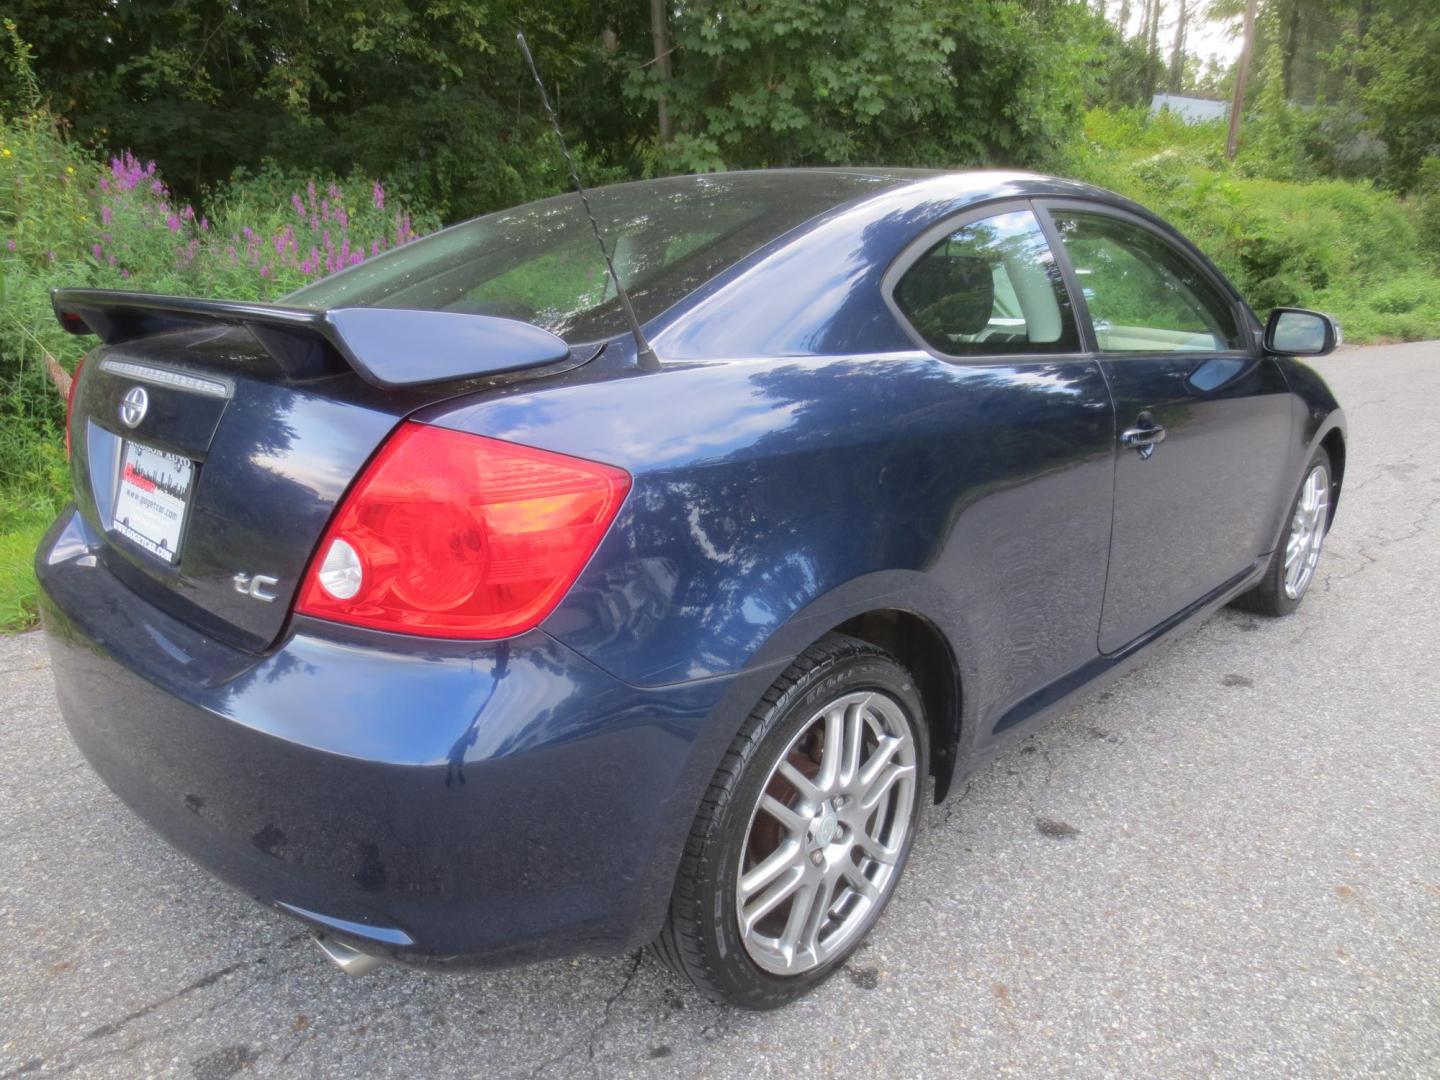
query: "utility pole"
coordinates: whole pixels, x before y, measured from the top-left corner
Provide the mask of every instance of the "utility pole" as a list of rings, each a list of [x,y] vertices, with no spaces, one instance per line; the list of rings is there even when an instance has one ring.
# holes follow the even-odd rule
[[[1248,0],[1243,23],[1243,41],[1229,123],[1226,145],[1226,158],[1233,161],[1237,153],[1241,115],[1253,44],[1255,19],[1258,0]]]
[[[661,82],[667,85],[670,80],[672,73],[668,35],[668,0],[651,0],[651,25],[655,62],[659,66]],[[666,92],[662,89],[657,101],[657,113],[659,134],[662,142],[668,143],[672,136]]]

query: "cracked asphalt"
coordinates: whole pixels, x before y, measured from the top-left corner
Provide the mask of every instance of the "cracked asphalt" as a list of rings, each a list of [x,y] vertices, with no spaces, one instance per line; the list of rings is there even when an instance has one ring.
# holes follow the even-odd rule
[[[497,972],[434,977],[392,968],[352,981],[332,969],[294,923],[252,904],[189,865],[130,816],[87,769],[61,728],[40,635],[0,639],[0,1077],[71,1073],[86,1077],[286,1075],[329,1076],[955,1076],[1440,1076],[1440,522],[1440,343],[1346,350],[1318,363],[1348,410],[1351,456],[1340,512],[1311,595],[1295,617],[1275,622],[1228,610],[1162,651],[1147,665],[985,768],[929,820],[895,900],[867,947],[817,994],[779,1013],[748,1014],[712,1005],[685,989],[647,954],[568,961]]]

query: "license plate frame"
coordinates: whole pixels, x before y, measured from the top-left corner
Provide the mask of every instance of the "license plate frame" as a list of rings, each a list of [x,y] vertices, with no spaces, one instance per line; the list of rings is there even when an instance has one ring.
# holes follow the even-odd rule
[[[130,542],[171,567],[177,563],[194,486],[195,462],[188,457],[126,438],[121,449],[120,468],[111,520],[113,529]]]

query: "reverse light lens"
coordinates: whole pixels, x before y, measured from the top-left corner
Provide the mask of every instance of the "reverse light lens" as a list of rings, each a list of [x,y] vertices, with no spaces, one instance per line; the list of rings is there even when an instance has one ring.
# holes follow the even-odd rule
[[[452,638],[493,639],[521,633],[539,624],[556,607],[602,539],[630,486],[629,474],[615,467],[483,437],[407,422],[385,444],[342,502],[303,585],[295,609],[302,614],[389,631]]]
[[[338,600],[352,599],[359,591],[363,582],[363,570],[358,556],[352,546],[344,540],[338,538],[332,541],[318,572],[319,583],[327,594]]]

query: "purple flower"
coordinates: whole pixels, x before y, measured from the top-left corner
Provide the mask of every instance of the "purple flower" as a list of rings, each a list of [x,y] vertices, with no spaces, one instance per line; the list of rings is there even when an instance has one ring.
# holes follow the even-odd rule
[[[338,186],[335,182],[331,182],[327,190],[331,199],[339,199],[341,196],[341,192]]]
[[[312,203],[316,196],[316,188],[313,179],[307,182],[307,193]]]
[[[9,239],[6,246],[8,252],[15,252],[17,249],[17,245],[15,239]]]
[[[200,221],[200,226],[203,231],[208,231],[208,219],[205,217],[203,215]]]
[[[100,211],[101,220],[103,225],[109,225],[113,217],[113,213],[112,208],[108,205],[102,205]]]
[[[92,245],[92,253],[94,258],[98,261],[102,260],[103,252],[102,244],[96,243]]]
[[[250,227],[244,226],[242,229],[242,234],[248,242],[253,236],[253,232]]]
[[[130,273],[128,269],[121,268],[121,276],[123,279],[127,279],[130,277]]]
[[[163,195],[165,191],[163,183],[158,179],[151,182],[151,192],[157,195]]]
[[[349,220],[348,217],[348,213],[342,208],[337,211],[336,219],[342,229],[348,229]]]
[[[299,194],[292,194],[291,202],[294,209],[298,216],[302,218],[305,216],[305,205]]]
[[[167,216],[166,225],[172,233],[178,233],[181,228],[181,223],[179,218],[172,214]]]
[[[56,260],[56,254],[53,250],[46,253],[48,261],[53,262]]]
[[[385,202],[385,192],[382,184],[378,180],[374,182],[372,190],[372,198],[374,206],[377,210],[383,210]]]
[[[372,241],[371,252],[372,256],[375,256],[379,254],[381,249],[379,240]]]
[[[259,272],[261,278],[269,278],[271,269],[269,265],[262,265]]]
[[[181,212],[181,218],[188,221],[193,220],[195,215],[194,212],[193,207],[187,204]]]

